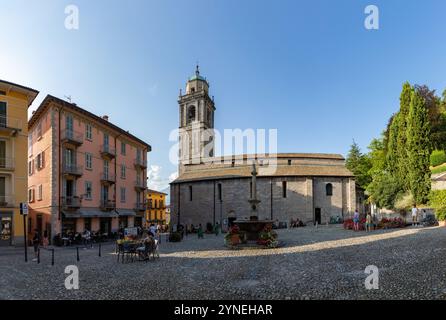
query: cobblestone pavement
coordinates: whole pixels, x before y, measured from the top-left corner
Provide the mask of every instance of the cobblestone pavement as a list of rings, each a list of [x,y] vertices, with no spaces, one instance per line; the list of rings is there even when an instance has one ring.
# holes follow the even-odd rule
[[[113,244],[102,245],[102,257],[98,257],[98,248],[80,250],[80,262],[76,261],[76,248],[55,248],[55,265],[51,267],[51,254],[47,251],[42,251],[41,263],[24,262],[22,248],[0,248],[0,299],[446,299],[446,228],[412,228],[376,231],[371,233],[346,231],[339,226],[324,226],[319,228],[309,227],[279,231],[279,238],[285,242],[285,247],[271,250],[227,250],[223,245],[223,236],[205,235],[204,241],[190,235],[181,243],[161,243],[161,259],[147,262],[117,263]],[[75,265],[79,267],[80,290],[67,290],[64,285],[66,275],[63,271],[67,265]],[[379,269],[379,290],[366,290],[364,283],[367,276],[364,269],[369,265],[376,265]]]

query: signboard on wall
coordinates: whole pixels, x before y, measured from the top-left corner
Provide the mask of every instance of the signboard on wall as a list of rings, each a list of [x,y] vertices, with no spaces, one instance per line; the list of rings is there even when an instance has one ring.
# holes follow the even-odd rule
[[[124,231],[124,235],[127,236],[137,236],[138,234],[138,229],[137,227],[133,227],[131,228],[125,228]]]

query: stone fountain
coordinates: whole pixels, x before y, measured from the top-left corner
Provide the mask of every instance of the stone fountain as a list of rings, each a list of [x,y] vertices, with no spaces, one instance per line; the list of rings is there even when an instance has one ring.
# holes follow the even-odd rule
[[[250,215],[249,220],[237,220],[233,223],[238,226],[240,230],[246,233],[246,237],[248,241],[258,241],[260,232],[267,226],[273,227],[273,220],[260,220],[258,214],[258,207],[261,201],[257,197],[256,180],[257,174],[256,165],[257,164],[253,163],[253,169],[251,173],[252,177],[252,193],[251,197],[248,201],[250,205],[251,212]]]

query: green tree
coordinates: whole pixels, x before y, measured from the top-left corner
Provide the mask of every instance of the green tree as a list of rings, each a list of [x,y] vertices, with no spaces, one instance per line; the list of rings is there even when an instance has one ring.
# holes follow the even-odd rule
[[[399,122],[400,118],[399,113],[395,114],[389,128],[388,139],[386,159],[387,167],[389,173],[396,177],[399,171],[398,167],[399,163],[398,158],[398,144]]]
[[[409,114],[410,106],[411,96],[413,89],[407,81],[403,86],[403,88],[400,97],[400,109],[398,115],[397,126],[396,149],[395,155],[396,159],[396,168],[395,173],[397,181],[401,184],[402,188],[409,191],[409,183],[407,177],[408,168],[407,151],[407,119]]]
[[[371,165],[370,161],[367,155],[362,154],[358,144],[354,140],[352,144],[346,160],[346,167],[356,176],[356,181],[360,186],[364,188],[371,182],[371,178],[369,172]]]
[[[378,208],[384,208],[393,209],[395,205],[395,202],[398,196],[401,192],[400,184],[396,180],[394,176],[389,173],[385,171],[381,171],[374,176],[372,181],[369,185],[366,190],[369,195],[369,200],[377,205]]]
[[[416,203],[422,204],[427,203],[431,185],[430,168],[429,169],[430,161],[431,148],[430,133],[430,124],[424,98],[423,98],[416,89],[412,94],[407,124],[407,141],[408,173],[408,178],[410,189]]]

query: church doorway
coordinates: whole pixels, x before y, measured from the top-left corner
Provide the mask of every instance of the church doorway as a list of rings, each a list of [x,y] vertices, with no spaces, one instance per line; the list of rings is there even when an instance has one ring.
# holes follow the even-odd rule
[[[321,223],[321,208],[315,208],[315,217],[314,221],[315,225],[317,223],[319,226]]]

